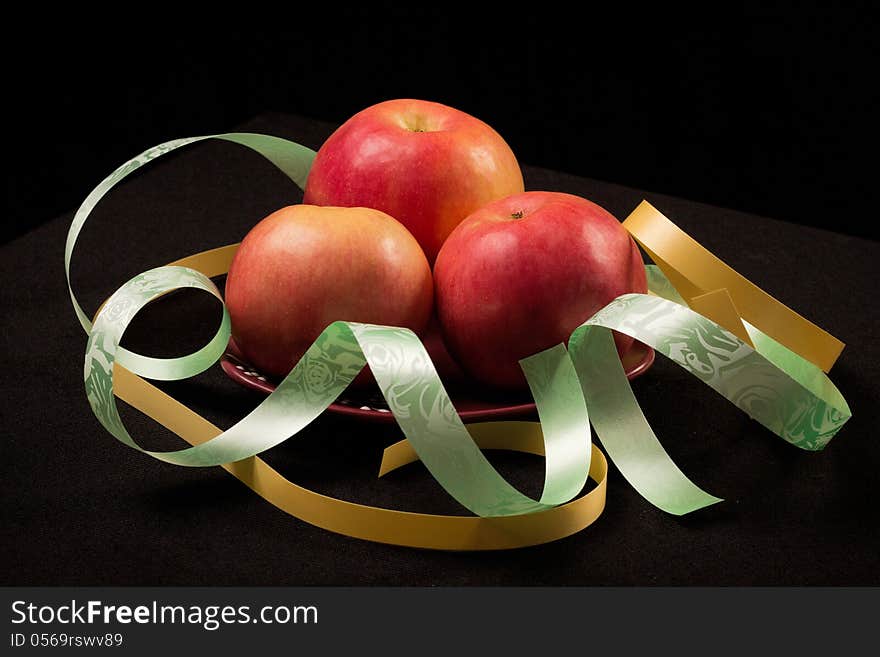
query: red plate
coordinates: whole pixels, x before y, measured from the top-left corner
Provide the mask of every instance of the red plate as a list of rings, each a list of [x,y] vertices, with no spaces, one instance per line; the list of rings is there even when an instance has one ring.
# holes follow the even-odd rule
[[[475,385],[467,379],[441,346],[432,343],[432,338],[429,334],[424,341],[459,415],[466,422],[513,419],[533,415],[537,408],[528,393],[503,391],[493,393]],[[346,389],[338,399],[328,407],[329,411],[337,414],[355,416],[371,421],[393,422],[394,418],[376,385],[372,384]],[[263,375],[245,361],[233,341],[221,361],[222,370],[234,381],[248,388],[268,394],[275,390],[275,381],[270,377]],[[627,378],[631,380],[641,375],[651,367],[655,358],[654,349],[636,341],[622,359]]]

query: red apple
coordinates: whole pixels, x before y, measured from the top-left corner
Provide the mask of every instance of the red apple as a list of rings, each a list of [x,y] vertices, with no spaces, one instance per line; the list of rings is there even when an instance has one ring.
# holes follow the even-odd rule
[[[441,249],[434,267],[435,303],[447,347],[469,374],[482,382],[508,388],[526,385],[518,360],[566,340],[574,329],[623,292],[646,292],[646,276],[638,248],[616,218],[596,204],[574,195],[552,192],[527,192],[495,201],[473,213],[454,230]],[[615,335],[620,354],[631,346],[631,338]]]
[[[415,236],[432,264],[445,238],[467,216],[489,202],[524,191],[522,175],[514,154],[501,136],[485,123],[466,113],[438,103],[416,100],[390,100],[367,108],[353,116],[331,135],[318,152],[309,174],[303,202],[317,205],[360,206],[379,209],[398,219]]]
[[[336,320],[403,326],[420,333],[431,316],[433,287],[430,268],[418,243],[400,223],[381,211],[365,208],[343,208],[297,205],[281,209],[262,220],[245,237],[234,258],[227,277],[225,297],[231,319],[233,337],[245,358],[259,370],[279,377],[287,374],[326,326]]]

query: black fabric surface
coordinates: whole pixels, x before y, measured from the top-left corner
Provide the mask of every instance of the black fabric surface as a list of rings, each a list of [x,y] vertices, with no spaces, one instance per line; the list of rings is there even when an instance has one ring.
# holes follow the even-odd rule
[[[62,269],[64,241],[72,214],[57,218],[0,249],[2,316],[2,505],[0,585],[258,585],[293,584],[492,585],[519,584],[586,585],[880,585],[880,537],[877,508],[880,455],[876,433],[880,355],[876,301],[878,243],[526,166],[527,188],[565,191],[591,198],[622,219],[645,197],[731,266],[848,344],[831,376],[851,404],[855,416],[822,453],[801,452],[770,433],[662,357],[633,387],[647,415],[671,456],[698,484],[727,501],[681,519],[665,514],[644,501],[611,465],[606,511],[585,531],[552,544],[508,552],[446,553],[378,545],[333,534],[281,513],[218,468],[190,469],[163,464],[117,443],[93,418],[84,395],[81,375],[85,338],[69,304]],[[224,142],[195,145],[141,171],[98,206],[74,253],[73,284],[88,314],[129,276],[184,255],[240,240],[249,227],[271,211],[302,199],[299,191],[256,154]],[[418,463],[377,481],[376,474],[382,448],[401,437],[395,428],[324,415],[300,436],[264,454],[267,461],[292,480],[343,499],[429,512],[461,512]],[[201,344],[215,330],[219,307],[205,295],[179,293],[145,311],[126,337],[126,345],[156,356],[180,354]],[[221,426],[230,426],[263,398],[227,380],[218,366],[191,380],[162,387]],[[242,129],[278,135],[318,148],[333,126],[285,115],[263,115]],[[525,492],[539,493],[543,466],[537,457],[493,455],[500,470]],[[123,408],[123,416],[136,440],[152,448],[178,448],[181,442],[136,412]]]

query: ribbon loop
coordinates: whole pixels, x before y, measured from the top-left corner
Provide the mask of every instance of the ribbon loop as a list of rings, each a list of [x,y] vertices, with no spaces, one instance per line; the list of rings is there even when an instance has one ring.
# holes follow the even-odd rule
[[[78,237],[88,217],[103,197],[117,184],[145,164],[166,154],[188,145],[213,138],[224,140],[246,146],[264,156],[300,187],[304,187],[308,171],[316,153],[303,146],[280,138],[251,133],[228,133],[224,134],[186,138],[169,141],[150,148],[124,163],[102,181],[86,198],[76,212],[68,232],[65,248],[64,265],[68,288],[75,314],[87,334],[93,325],[79,303],[71,285],[70,268],[73,251]],[[158,380],[176,380],[179,372],[188,366],[179,358],[158,359],[145,357],[120,348],[118,358],[119,362],[130,370]]]

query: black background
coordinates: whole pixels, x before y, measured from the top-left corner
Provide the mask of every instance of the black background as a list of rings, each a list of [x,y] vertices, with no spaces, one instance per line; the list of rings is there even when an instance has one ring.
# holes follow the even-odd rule
[[[99,30],[82,28],[89,19],[41,21],[39,30],[23,26],[4,43],[7,80],[7,204],[2,234],[7,239],[74,207],[97,181],[127,158],[155,143],[176,137],[219,132],[266,111],[289,112],[337,123],[373,102],[396,97],[419,97],[451,104],[486,120],[507,139],[522,162],[852,234],[877,236],[867,210],[877,197],[870,164],[862,166],[873,122],[876,68],[868,41],[873,22],[866,3],[845,11],[813,8],[802,3],[796,7],[750,8],[724,6],[721,13],[613,12],[588,3],[573,17],[564,9],[478,9],[443,5],[414,8],[379,4],[357,9],[342,7],[261,15],[246,8],[203,25],[180,25],[173,16],[136,15]]]
[[[521,550],[480,553],[439,552],[387,546],[344,537],[304,523],[267,504],[219,468],[183,468],[159,462],[115,441],[90,413],[81,382],[85,336],[71,309],[61,266],[69,213],[0,248],[0,280],[16,282],[0,287],[0,350],[5,356],[0,377],[0,457],[7,467],[0,478],[0,584],[17,585],[848,585],[880,585],[880,538],[876,500],[880,497],[880,447],[876,435],[876,409],[880,408],[880,338],[874,279],[880,243],[527,166],[523,168],[527,186],[568,192],[592,198],[618,216],[626,216],[644,197],[717,256],[848,344],[830,376],[850,403],[854,415],[823,452],[805,452],[786,443],[662,356],[633,386],[641,407],[675,463],[697,484],[726,501],[680,518],[651,507],[610,464],[607,507],[594,525],[564,540]],[[160,263],[237,240],[271,209],[299,201],[301,194],[286,177],[249,150],[213,140],[190,146],[139,171],[97,205],[77,243],[72,270],[73,289],[89,315],[125,280]],[[396,427],[325,413],[292,439],[260,455],[294,483],[340,499],[402,510],[456,514],[464,511],[418,463],[376,479],[382,449],[402,436]],[[158,358],[190,353],[210,339],[218,322],[218,305],[209,295],[183,291],[156,302],[139,314],[123,338],[125,347]],[[190,380],[157,384],[176,398],[224,429],[247,415],[265,396],[234,384],[216,365]],[[242,130],[275,134],[317,147],[333,126],[289,115],[267,114],[239,126]],[[515,487],[530,495],[540,495],[544,463],[539,458],[502,452],[488,456]],[[121,404],[122,418],[137,441],[148,449],[180,449],[181,441],[143,415]],[[815,608],[804,608],[802,618],[813,618]]]
[[[880,456],[874,428],[880,375],[875,282],[878,245],[845,234],[872,235],[873,168],[860,162],[870,143],[876,65],[866,57],[871,18],[865,14],[776,11],[667,18],[589,13],[587,21],[558,15],[496,17],[486,22],[449,7],[420,11],[392,7],[297,17],[228,16],[222,27],[179,28],[169,16],[153,30],[140,17],[93,35],[54,16],[49,29],[19,26],[26,47],[4,43],[8,77],[5,236],[22,235],[0,249],[0,351],[5,357],[0,389],[3,521],[0,525],[0,583],[17,585],[322,584],[486,584],[859,585],[880,583],[876,505]],[[788,446],[663,358],[633,388],[664,445],[683,470],[726,502],[686,518],[673,518],[649,506],[611,466],[608,508],[595,526],[568,539],[526,550],[483,554],[438,553],[370,544],[331,534],[281,514],[218,470],[169,467],[116,443],[90,414],[81,389],[83,334],[71,312],[60,264],[70,215],[44,221],[71,210],[100,179],[125,159],[162,140],[241,127],[319,145],[336,123],[372,102],[403,95],[437,99],[483,117],[506,137],[524,164],[568,171],[584,179],[525,165],[528,188],[568,191],[594,199],[621,218],[645,197],[721,258],[849,345],[831,376],[852,405],[854,417],[825,451],[816,455]],[[122,185],[98,207],[78,245],[72,283],[89,314],[127,277],[184,254],[239,240],[249,226],[280,205],[298,201],[288,181],[245,150],[207,142],[170,157]],[[429,512],[460,512],[417,464],[379,482],[374,477],[381,449],[400,434],[329,415],[265,457],[291,480],[347,500]],[[182,353],[204,340],[217,308],[183,296],[176,312],[163,301],[130,335],[133,348],[158,356]],[[167,391],[220,425],[230,426],[263,398],[233,385],[215,366],[196,380],[167,384]],[[500,457],[498,467],[526,492],[536,494],[542,477],[539,460]],[[122,409],[131,433],[152,449],[180,446],[150,420]],[[831,228],[836,234],[762,218],[753,214]],[[745,210],[751,215],[679,200],[674,196]],[[261,20],[261,32],[246,30],[247,17]],[[271,111],[322,118],[322,124]]]

